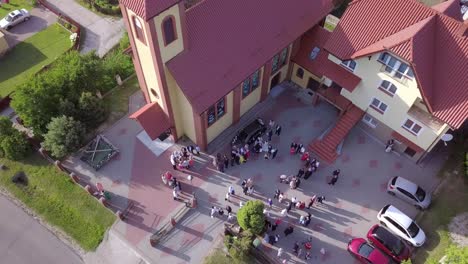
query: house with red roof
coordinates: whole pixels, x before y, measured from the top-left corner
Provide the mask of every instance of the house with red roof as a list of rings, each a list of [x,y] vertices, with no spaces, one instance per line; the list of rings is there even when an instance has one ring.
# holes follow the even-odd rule
[[[203,149],[224,130],[239,121],[240,117],[255,105],[266,98],[272,87],[285,80],[289,80],[291,72],[291,59],[298,50],[302,35],[324,18],[333,9],[333,0],[295,0],[294,4],[283,0],[254,1],[248,0],[203,0],[192,6],[186,6],[186,0],[121,0],[120,5],[132,47],[132,55],[140,87],[144,93],[147,104],[130,117],[138,121],[153,140],[168,132],[176,139],[184,135],[191,139]]]
[[[467,24],[463,24],[456,0],[450,0],[432,7],[427,7],[415,0],[353,0],[333,32],[329,32],[319,25],[333,8],[333,0],[297,0],[293,2],[281,0],[256,1],[244,0],[205,0],[188,7],[183,0],[120,0],[120,5],[130,38],[133,59],[139,83],[147,104],[131,116],[141,124],[151,139],[155,139],[168,132],[176,139],[185,135],[203,149],[224,130],[234,124],[255,105],[265,99],[277,84],[289,79],[312,94],[313,103],[328,102],[341,112],[334,126],[321,137],[310,144],[310,149],[326,161],[333,162],[338,155],[337,149],[348,133],[355,125],[359,125],[384,142],[391,139],[395,141],[394,149],[418,161],[425,157],[450,129],[457,129],[464,123],[468,114],[468,35]]]
[[[314,93],[315,100],[328,101],[343,111],[335,125],[323,138],[312,143],[309,147],[327,161],[333,161],[337,155],[336,148],[353,126],[357,124],[382,141],[394,140],[394,150],[418,161],[423,159],[449,130],[457,129],[466,121],[468,114],[468,30],[461,17],[458,0],[450,0],[431,7],[426,6],[415,0],[355,0],[349,4],[348,8],[333,32],[329,32],[321,27],[315,27],[303,36],[299,51],[293,59],[293,72],[291,80]]]

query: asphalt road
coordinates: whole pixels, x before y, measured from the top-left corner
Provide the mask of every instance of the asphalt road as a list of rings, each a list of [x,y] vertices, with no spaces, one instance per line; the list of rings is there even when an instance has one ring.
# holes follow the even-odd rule
[[[28,263],[41,264],[64,263],[71,264],[81,264],[83,263],[80,257],[66,245],[44,227],[37,221],[27,214],[20,208],[0,194],[0,263],[11,264],[24,264]]]

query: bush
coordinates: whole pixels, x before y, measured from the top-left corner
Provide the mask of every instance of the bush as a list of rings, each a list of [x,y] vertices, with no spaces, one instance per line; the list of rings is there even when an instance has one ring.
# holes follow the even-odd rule
[[[12,126],[13,124],[10,119],[4,116],[0,116],[0,156],[5,157],[11,160],[19,160],[25,158],[31,151],[31,146],[27,139],[26,135],[22,132],[19,131]]]
[[[68,154],[77,150],[81,146],[85,133],[85,128],[80,121],[73,120],[73,117],[62,116],[60,117],[53,118],[51,122],[47,126],[48,131],[44,138],[45,139],[43,143],[45,149],[51,152],[52,155],[57,158],[63,158]]]
[[[243,207],[239,209],[237,217],[239,225],[245,230],[249,230],[254,234],[260,234],[264,227],[264,213],[263,215],[264,206],[263,202],[257,200],[254,201],[248,201]]]
[[[123,37],[120,39],[119,44],[119,49],[122,51],[129,47],[130,46],[130,42],[129,38],[128,33],[124,33]]]
[[[20,160],[26,157],[30,154],[32,149],[26,135],[22,132],[15,130],[15,132],[10,136],[3,139],[0,145],[3,151],[5,157],[11,160]]]
[[[106,71],[108,76],[114,78],[117,74],[121,76],[122,80],[128,77],[134,73],[134,66],[131,58],[129,55],[125,54],[119,49],[113,51],[106,55],[103,62],[105,71]]]
[[[219,250],[215,250],[213,253],[206,257],[203,263],[204,264],[230,264],[232,263],[232,259],[228,256],[225,255],[223,251]]]
[[[79,120],[86,125],[87,128],[94,128],[107,119],[107,112],[103,104],[102,100],[101,100],[95,96],[88,92],[84,92],[81,96],[79,100]]]

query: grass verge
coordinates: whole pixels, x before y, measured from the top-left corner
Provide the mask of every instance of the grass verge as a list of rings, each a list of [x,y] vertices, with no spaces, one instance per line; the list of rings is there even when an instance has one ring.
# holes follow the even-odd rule
[[[14,91],[16,87],[28,79],[28,77],[38,72],[43,67],[51,63],[59,56],[68,50],[71,46],[71,42],[69,39],[69,32],[57,24],[54,24],[20,43],[16,46],[0,60],[3,69],[0,72],[0,96],[5,96]]]
[[[455,147],[451,155],[439,173],[439,176],[443,178],[444,184],[434,196],[432,206],[423,215],[422,219],[417,220],[421,227],[426,232],[427,238],[425,245],[421,248],[417,250],[413,263],[437,263],[444,255],[447,248],[453,244],[449,235],[448,226],[453,217],[463,212],[468,212],[468,191],[468,183],[464,178],[463,158],[465,152],[463,148],[468,142],[462,137],[454,143]]]
[[[108,119],[106,120],[105,124],[113,124],[128,113],[129,97],[140,89],[136,75],[130,78],[120,87],[116,88],[106,95],[103,100],[105,105],[109,110],[110,115]]]
[[[22,9],[31,10],[33,7],[33,1],[31,0],[10,0],[10,3],[4,3],[3,0],[0,9],[0,19],[10,12],[15,10]]]
[[[0,171],[0,185],[49,223],[63,231],[76,241],[86,251],[97,249],[96,248],[102,240],[107,229],[112,225],[115,220],[115,216],[95,199],[89,195],[79,186],[71,182],[68,176],[60,172],[36,153],[21,163],[4,159],[0,159],[0,163],[6,166],[8,170]],[[28,186],[20,186],[15,184],[11,181],[11,177],[18,171],[24,171],[28,177]]]

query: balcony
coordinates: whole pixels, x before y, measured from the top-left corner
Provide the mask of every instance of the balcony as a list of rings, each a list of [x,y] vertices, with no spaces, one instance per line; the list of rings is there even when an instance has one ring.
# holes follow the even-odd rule
[[[380,73],[381,72],[392,78],[394,80],[406,86],[408,86],[408,84],[412,79],[409,77],[405,75],[401,75],[403,76],[400,78],[399,78],[390,72],[389,72],[386,70],[388,66],[382,63],[384,62],[380,61],[379,62],[383,64],[382,65],[380,69]]]
[[[322,83],[319,84],[317,88],[313,89],[317,94],[330,103],[338,108],[342,110],[346,110],[352,103],[347,99],[340,94],[342,87],[337,84],[333,82],[331,86],[329,87],[328,87]]]
[[[419,107],[415,105],[413,105],[408,111],[408,116],[409,116],[423,124],[427,127],[434,131],[439,131],[445,123],[443,122],[429,113],[425,111]]]

